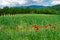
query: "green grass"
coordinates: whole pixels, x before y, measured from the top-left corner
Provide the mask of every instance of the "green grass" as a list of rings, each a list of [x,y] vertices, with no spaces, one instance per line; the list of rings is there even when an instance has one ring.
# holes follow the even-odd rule
[[[0,16],[0,40],[59,40],[60,38],[60,15],[52,15],[38,14],[16,14],[18,15],[10,16],[8,15],[4,16]],[[47,28],[40,28],[39,30],[35,30],[33,27],[34,25],[43,26],[48,25],[46,24],[50,24],[57,27],[54,29],[49,27]],[[19,27],[17,31],[16,28],[16,27]]]

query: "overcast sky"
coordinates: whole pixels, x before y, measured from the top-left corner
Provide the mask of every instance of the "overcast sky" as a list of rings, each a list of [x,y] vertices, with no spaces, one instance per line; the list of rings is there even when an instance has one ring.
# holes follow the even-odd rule
[[[0,0],[0,7],[9,6],[9,7],[16,6],[21,5],[19,6],[31,5],[38,5],[49,6],[53,5],[60,4],[60,0]]]

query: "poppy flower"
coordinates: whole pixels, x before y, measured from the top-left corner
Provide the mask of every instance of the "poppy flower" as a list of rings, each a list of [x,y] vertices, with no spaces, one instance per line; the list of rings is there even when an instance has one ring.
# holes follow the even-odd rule
[[[45,28],[48,28],[49,25],[46,25]]]
[[[55,26],[51,26],[53,28],[57,28]]]
[[[48,26],[45,26],[45,28],[48,28]]]
[[[35,24],[34,29],[38,30],[39,28],[40,27],[36,25]]]
[[[51,26],[51,24],[47,24],[50,26]]]
[[[49,24],[44,27],[47,28],[52,25],[50,24]]]

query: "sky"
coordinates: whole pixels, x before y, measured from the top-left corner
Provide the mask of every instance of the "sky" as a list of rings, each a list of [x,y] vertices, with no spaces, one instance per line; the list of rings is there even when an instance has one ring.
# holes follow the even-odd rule
[[[50,6],[60,4],[60,0],[0,0],[0,7],[4,7],[7,6],[11,7],[16,6],[24,6],[35,5],[39,5],[46,6]]]

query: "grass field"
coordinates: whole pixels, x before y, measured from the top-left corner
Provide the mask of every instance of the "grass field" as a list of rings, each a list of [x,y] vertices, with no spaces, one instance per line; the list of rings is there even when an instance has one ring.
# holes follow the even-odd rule
[[[7,15],[5,16],[0,16],[0,40],[60,40],[60,15],[52,15],[38,14],[20,14],[18,15],[19,14],[12,16]],[[46,28],[39,28],[39,30],[35,30],[33,27],[34,25],[43,26],[48,25],[46,24],[50,24],[56,27],[55,29],[50,27]],[[18,27],[18,28],[17,29],[17,27]]]

